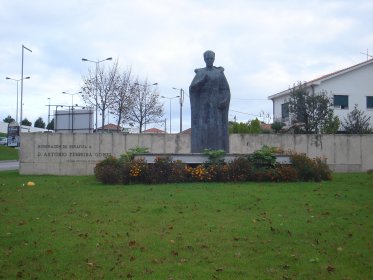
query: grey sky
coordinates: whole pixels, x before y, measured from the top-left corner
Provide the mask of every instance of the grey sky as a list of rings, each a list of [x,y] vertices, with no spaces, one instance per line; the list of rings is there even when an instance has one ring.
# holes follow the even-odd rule
[[[0,59],[1,63],[0,102],[0,119],[5,118],[9,114],[15,117],[16,103],[16,83],[5,79],[6,75],[19,80],[21,73],[21,44],[31,49],[32,53],[25,52],[24,75],[32,78],[24,81],[24,99],[23,116],[33,122],[40,116],[47,120],[47,106],[49,96],[52,104],[71,104],[71,97],[60,93],[64,91],[77,92],[82,84],[80,79],[95,65],[81,62],[82,57],[95,60],[111,57],[118,60],[122,69],[132,66],[132,72],[142,78],[159,84],[158,89],[161,95],[171,97],[179,94],[172,87],[183,88],[187,93],[195,68],[204,67],[202,52],[210,48],[216,52],[215,66],[223,66],[231,88],[232,97],[229,116],[232,121],[235,115],[238,121],[246,121],[264,114],[272,114],[272,104],[266,96],[282,91],[298,81],[305,81],[366,60],[363,54],[369,48],[373,54],[373,36],[371,20],[373,1],[255,1],[233,0],[228,1],[160,0],[142,0],[138,1],[116,0],[105,1],[91,0],[10,1],[0,0]],[[172,103],[173,131],[177,132],[179,123],[179,105],[176,98]],[[187,95],[184,106],[184,128],[190,127],[189,99]],[[169,100],[161,99],[165,104],[165,118],[169,119]],[[73,103],[84,104],[76,95]],[[154,126],[162,129],[162,124]]]

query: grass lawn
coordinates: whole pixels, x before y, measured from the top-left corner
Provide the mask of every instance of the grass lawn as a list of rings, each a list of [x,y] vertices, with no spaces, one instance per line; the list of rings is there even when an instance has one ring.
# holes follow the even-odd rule
[[[18,160],[19,156],[18,152],[19,150],[14,148],[1,145],[0,146],[0,160]]]
[[[154,185],[108,186],[96,182],[92,177],[21,176],[15,171],[0,172],[0,278],[55,279],[283,279],[373,279],[373,174],[333,174],[333,181],[318,183],[205,183]],[[28,180],[37,183],[34,187],[23,186]]]

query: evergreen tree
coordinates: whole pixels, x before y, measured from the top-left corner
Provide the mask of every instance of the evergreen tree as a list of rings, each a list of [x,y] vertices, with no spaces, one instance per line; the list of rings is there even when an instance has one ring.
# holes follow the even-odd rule
[[[30,126],[33,124],[26,118],[21,121],[21,125]]]
[[[41,117],[40,117],[35,121],[34,126],[34,127],[41,128],[45,128],[46,124],[45,126],[45,123]]]
[[[349,113],[342,123],[342,126],[346,133],[351,134],[364,134],[371,133],[372,129],[369,122],[370,121],[370,117],[366,116],[364,112],[358,109],[358,107],[356,103],[355,106],[353,110]]]
[[[279,133],[281,130],[285,125],[284,123],[278,121],[274,121],[276,122],[272,123],[271,127],[272,129],[275,133]]]
[[[54,130],[54,117],[48,124],[46,128],[49,130]]]
[[[3,118],[3,122],[8,123],[10,123],[16,120],[14,119],[9,115],[4,119]]]
[[[230,124],[229,131],[230,134],[254,134],[259,133],[261,132],[260,121],[257,119],[256,119],[246,123],[240,122],[239,123],[235,122]]]
[[[300,132],[308,134],[316,134],[321,132],[326,124],[333,119],[333,112],[332,105],[331,101],[325,92],[315,93],[309,90],[305,84],[300,83],[296,86],[294,86],[290,95],[289,106],[289,110],[291,114],[292,123],[300,123],[304,124],[304,130]]]
[[[321,132],[324,134],[336,134],[341,124],[339,119],[338,116],[335,116],[330,119],[330,120],[325,123],[324,127],[323,127]]]

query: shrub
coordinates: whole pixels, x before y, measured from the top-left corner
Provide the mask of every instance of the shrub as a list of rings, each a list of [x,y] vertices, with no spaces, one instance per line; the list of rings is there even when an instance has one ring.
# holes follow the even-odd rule
[[[130,170],[130,162],[121,162],[119,159],[120,163],[120,167],[121,175],[122,184],[126,185],[131,183]]]
[[[304,154],[299,154],[295,153],[291,155],[291,160],[293,167],[297,170],[300,181],[312,181],[331,180],[331,171],[328,165],[326,164],[326,160],[320,158],[312,159],[308,157]]]
[[[279,121],[275,121],[275,122],[271,124],[271,126],[272,130],[276,133],[279,133],[285,125],[285,124]]]
[[[229,163],[229,177],[231,181],[237,182],[241,182],[246,181],[250,178],[252,170],[252,163],[246,158],[242,157],[238,157]]]
[[[235,182],[252,181],[290,182],[299,180],[302,181],[318,181],[331,179],[331,171],[328,166],[325,159],[321,158],[310,159],[306,155],[294,153],[290,155],[292,165],[277,165],[276,162],[275,152],[282,152],[274,148],[263,145],[263,148],[247,157],[240,157],[235,159],[229,163],[224,163],[221,157],[222,153],[219,151],[209,151],[210,154],[209,161],[194,168],[180,161],[172,162],[170,157],[157,157],[154,163],[149,164],[143,159],[132,159],[126,155],[119,160],[114,157],[109,157],[97,164],[94,170],[96,179],[106,184],[114,184],[121,181],[123,184],[140,183],[158,184],[171,182],[175,183],[188,182],[226,182],[231,181]]]
[[[217,150],[204,149],[203,154],[209,157],[208,158],[207,162],[205,162],[205,166],[211,165],[224,164],[224,159],[225,151],[221,149]]]
[[[315,157],[316,171],[316,175],[317,173],[319,177],[319,181],[322,180],[331,180],[331,171],[327,163],[326,162],[326,158],[321,158],[317,157],[316,159]]]
[[[135,155],[141,154],[145,154],[149,153],[149,149],[145,147],[135,146],[137,147],[129,149],[126,153],[125,153],[121,155],[119,160],[121,164],[123,164],[127,162],[129,162],[133,160]]]
[[[249,163],[250,162],[251,162],[255,169],[270,168],[276,167],[275,166],[276,162],[276,158],[274,154],[276,152],[276,148],[275,147],[271,147],[264,145],[261,149],[256,151],[248,156]]]
[[[105,184],[116,184],[120,182],[121,180],[121,171],[120,164],[117,158],[113,157],[114,156],[110,156],[105,159],[97,164],[94,169],[94,173],[97,180]]]
[[[208,181],[221,182],[228,182],[229,180],[229,168],[227,164],[211,164],[206,167],[207,177]]]
[[[168,183],[171,172],[171,162],[170,157],[156,157],[156,158],[153,164],[149,164],[148,167],[146,175],[146,182],[152,184]]]
[[[145,180],[147,177],[148,165],[145,161],[144,159],[135,159],[137,160],[133,160],[128,163],[129,173],[129,182],[132,183],[143,183],[147,180]]]
[[[278,165],[275,167],[275,171],[276,181],[279,182],[294,182],[299,180],[298,172],[297,171],[293,166],[289,165]]]
[[[190,182],[192,181],[192,178],[191,173],[193,168],[184,163],[180,161],[179,161],[172,162],[171,167],[171,169],[169,178],[169,182],[173,183]]]
[[[211,181],[211,176],[208,172],[208,171],[205,166],[201,165],[198,165],[198,166],[192,169],[191,172],[192,179],[195,181],[201,181],[199,182],[206,181]]]

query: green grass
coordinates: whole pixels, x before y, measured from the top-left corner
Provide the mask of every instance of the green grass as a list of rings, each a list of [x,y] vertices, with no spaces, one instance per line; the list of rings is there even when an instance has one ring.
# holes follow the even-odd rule
[[[14,171],[0,172],[0,278],[53,279],[116,279],[120,278],[149,279],[372,279],[373,267],[373,176],[369,174],[333,174],[333,181],[318,183],[244,183],[240,184],[206,183],[155,185],[109,186],[98,183],[91,177],[21,176]],[[23,186],[28,180],[37,183],[34,187]]]
[[[7,133],[4,133],[0,132],[0,137],[7,137]]]
[[[0,146],[0,160],[18,160],[19,156],[19,154],[18,149],[1,145]]]

